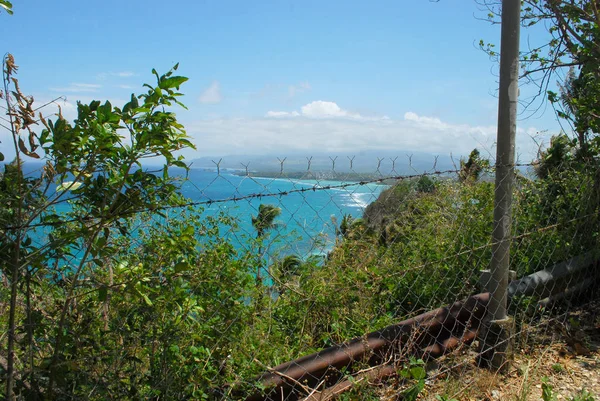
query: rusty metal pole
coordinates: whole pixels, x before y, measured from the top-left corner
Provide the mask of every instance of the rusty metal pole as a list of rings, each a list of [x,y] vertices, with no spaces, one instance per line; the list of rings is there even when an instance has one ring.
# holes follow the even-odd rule
[[[514,169],[518,90],[520,21],[521,0],[502,0],[502,6],[499,96],[495,191],[493,241],[489,278],[487,288],[491,295],[488,310],[490,321],[485,327],[483,340],[484,346],[482,358],[491,368],[499,368],[505,365],[506,353],[511,335],[512,320],[507,316],[507,291],[509,274],[512,196],[513,183],[515,178]]]

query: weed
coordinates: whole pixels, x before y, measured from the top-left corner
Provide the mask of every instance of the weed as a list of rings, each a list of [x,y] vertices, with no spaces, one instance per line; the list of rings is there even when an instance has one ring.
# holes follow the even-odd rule
[[[595,399],[593,395],[586,390],[581,390],[576,396],[572,397],[570,401],[595,401]]]
[[[444,395],[436,395],[436,400],[439,401],[458,401],[458,400],[454,398],[450,398],[450,396]]]
[[[552,365],[552,368],[553,372],[558,373],[563,373],[565,372],[565,368],[559,363],[556,363]]]
[[[411,357],[409,363],[403,367],[403,368],[399,373],[400,377],[404,378],[410,385],[410,387],[403,391],[401,395],[401,399],[407,401],[415,401],[423,389],[425,384],[426,373],[424,360],[416,359]]]
[[[543,401],[556,401],[556,396],[553,392],[553,386],[549,383],[549,379],[547,377],[543,377],[541,387],[542,385],[542,397]]]

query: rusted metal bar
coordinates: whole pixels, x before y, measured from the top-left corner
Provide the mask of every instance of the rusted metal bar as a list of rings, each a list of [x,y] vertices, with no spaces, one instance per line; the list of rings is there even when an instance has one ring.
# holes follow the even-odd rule
[[[343,376],[355,373],[357,363],[362,362],[362,366],[382,366],[375,375],[380,378],[396,372],[393,368],[385,365],[386,361],[398,355],[415,355],[424,359],[435,358],[474,340],[485,316],[490,297],[489,292],[471,296],[465,302],[457,302],[450,306],[434,310],[347,342],[278,366],[261,375],[258,379],[267,390],[247,397],[246,401],[295,400],[308,396],[306,389],[328,388],[327,393],[337,394],[350,386],[350,381],[342,381]],[[580,286],[573,286],[586,276],[588,280],[598,278],[598,253],[588,253],[509,283],[508,298],[531,295],[541,297],[559,293],[576,291]],[[234,392],[234,396],[245,397]],[[375,373],[370,372],[370,378]]]
[[[425,360],[439,357],[455,349],[464,344],[469,344],[477,337],[478,327],[474,327],[465,331],[463,335],[459,337],[455,336],[452,336],[427,347],[423,351],[421,358]]]
[[[372,366],[380,365],[394,354],[422,354],[424,349],[427,355],[433,357],[451,347],[452,337],[460,338],[466,333],[477,330],[484,316],[489,297],[488,293],[474,295],[463,302],[457,302],[448,307],[439,308],[347,342],[278,366],[258,378],[267,391],[249,396],[246,401],[287,400],[295,400],[302,396],[307,396],[305,388],[313,388],[319,385],[331,386],[340,381],[344,374],[351,374],[356,364],[362,362]],[[450,341],[444,345],[445,340]]]
[[[398,373],[398,366],[392,363],[374,367],[356,375],[350,380],[345,380],[338,383],[329,388],[319,391],[315,391],[315,393],[307,397],[302,399],[302,401],[326,401],[334,398],[343,392],[350,390],[353,386],[362,381],[366,381],[369,383],[377,383],[389,377],[394,376]],[[426,348],[420,357],[424,359],[432,358],[436,358],[454,350],[462,345],[467,345],[477,338],[477,330],[469,330],[461,337],[451,337],[439,343]]]
[[[327,401],[333,399],[340,394],[351,389],[358,383],[366,381],[369,383],[375,383],[380,381],[397,373],[397,368],[393,365],[389,364],[385,365],[377,366],[367,372],[356,375],[353,380],[345,380],[321,391],[317,391],[305,398],[301,399],[301,401]]]

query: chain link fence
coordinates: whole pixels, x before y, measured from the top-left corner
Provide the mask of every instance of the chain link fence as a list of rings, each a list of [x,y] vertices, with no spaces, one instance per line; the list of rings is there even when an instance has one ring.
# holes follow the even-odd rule
[[[485,338],[490,295],[485,291],[493,246],[494,170],[475,152],[453,169],[398,174],[395,161],[384,173],[380,159],[372,174],[342,168],[314,171],[308,158],[305,171],[287,172],[283,161],[278,171],[227,170],[220,167],[192,168],[179,181],[182,197],[159,208],[129,210],[127,201],[122,203],[119,218],[90,237],[77,236],[94,226],[95,220],[71,219],[70,191],[57,192],[44,217],[33,213],[26,226],[5,225],[2,229],[2,251],[5,256],[0,303],[3,316],[8,316],[10,273],[11,244],[22,242],[20,271],[23,276],[17,298],[16,394],[23,400],[43,396],[59,399],[174,399],[323,400],[343,396],[352,399],[424,398],[435,379],[472,373],[475,366],[485,364],[490,342],[504,351],[508,342],[522,350],[533,335],[537,341],[568,320],[571,306],[591,301],[597,280],[599,181],[597,162],[559,162],[543,157],[536,163],[515,166],[508,311],[514,319],[505,336],[492,342]],[[0,353],[2,374],[6,374],[6,355]]]

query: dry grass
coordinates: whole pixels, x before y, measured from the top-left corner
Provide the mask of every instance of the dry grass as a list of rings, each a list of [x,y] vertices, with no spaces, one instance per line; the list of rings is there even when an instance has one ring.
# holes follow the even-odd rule
[[[481,400],[485,401],[500,400],[528,401],[533,400],[542,400],[542,382],[546,380],[557,400],[570,400],[585,390],[594,396],[596,400],[600,401],[600,301],[595,301],[564,315],[559,318],[543,319],[528,327],[523,327],[516,339],[514,358],[507,374],[501,374],[475,367],[472,358],[469,362],[467,354],[463,362],[453,361],[451,356],[447,361],[440,361],[440,366],[433,373],[438,378],[431,382],[422,396],[423,400],[438,400],[437,396],[445,396],[447,400],[455,399],[461,401]]]
[[[595,401],[600,401],[600,299],[557,316],[533,319],[530,325],[521,326],[520,331],[515,337],[515,353],[508,372],[503,374],[480,368],[475,365],[476,355],[475,346],[467,347],[428,364],[428,377],[425,388],[419,395],[419,400],[432,401],[446,400],[469,401],[492,401],[499,400],[522,401],[541,401],[544,380],[551,388],[556,401],[564,400],[571,401],[584,390],[594,397]],[[356,391],[357,396],[346,398],[354,400],[376,399],[388,401],[402,400],[400,395],[404,388],[402,381],[392,378],[385,384],[375,382],[360,396],[361,391]],[[588,401],[592,398],[575,398],[575,400]]]

